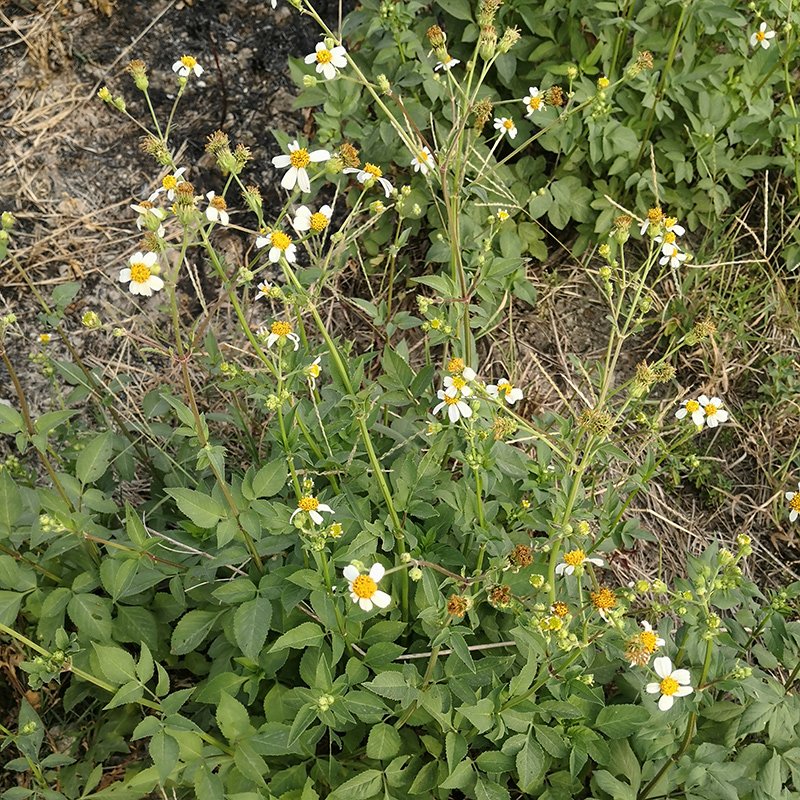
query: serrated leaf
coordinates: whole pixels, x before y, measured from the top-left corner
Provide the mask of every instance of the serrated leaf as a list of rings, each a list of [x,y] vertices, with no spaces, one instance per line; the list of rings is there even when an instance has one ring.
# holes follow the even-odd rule
[[[20,491],[14,480],[7,469],[2,469],[0,472],[0,530],[10,531],[11,527],[15,524],[23,512],[24,508]]]
[[[611,705],[601,709],[595,721],[595,729],[611,739],[621,739],[632,735],[645,723],[651,719],[650,711],[642,707],[630,704]]]
[[[196,526],[203,528],[213,528],[225,514],[225,509],[212,497],[195,490],[178,487],[166,488],[166,493],[175,499],[177,505],[181,512],[187,516]]]
[[[367,757],[379,760],[387,760],[392,758],[398,754],[401,744],[400,736],[397,730],[391,725],[384,723],[378,723],[371,728],[369,735],[366,749]]]
[[[457,631],[451,629],[450,636],[450,643],[453,650],[456,655],[468,668],[472,673],[476,673],[476,668],[465,640],[463,636]]]
[[[307,647],[315,647],[320,645],[324,637],[323,631],[317,624],[310,622],[304,622],[281,636],[277,639],[270,652],[275,652],[286,648],[303,649]]]
[[[519,778],[519,788],[526,793],[532,791],[538,783],[544,769],[544,755],[541,747],[529,733],[523,746],[516,758],[516,765]]]
[[[144,642],[140,642],[140,654],[139,661],[136,667],[137,674],[141,682],[145,683],[151,679],[154,673],[154,662],[149,648]]]
[[[318,708],[315,703],[307,703],[300,708],[295,718],[289,731],[288,742],[288,746],[291,747],[314,721],[316,721]]]
[[[13,627],[24,595],[18,592],[6,591],[0,591],[0,623],[8,627]]]
[[[475,792],[476,800],[510,800],[510,795],[507,789],[495,782],[479,776],[475,786]]]
[[[379,792],[382,786],[381,772],[371,769],[360,773],[346,781],[335,789],[332,793],[328,795],[328,800],[366,800]]]
[[[244,705],[230,695],[224,692],[220,694],[220,699],[216,714],[216,719],[220,730],[230,743],[250,733],[250,721],[248,712]]]
[[[243,603],[237,608],[234,617],[234,636],[237,644],[245,656],[254,661],[258,661],[259,655],[264,645],[269,629],[272,616],[272,604],[270,600],[259,597]]]
[[[106,431],[92,439],[79,454],[76,463],[76,475],[82,484],[89,484],[101,478],[108,469],[113,450],[113,439],[110,431]]]
[[[93,643],[93,647],[97,655],[100,668],[107,679],[112,683],[121,684],[136,680],[137,676],[133,657],[126,651],[119,647],[107,646]]]
[[[277,459],[263,466],[255,475],[252,482],[253,493],[256,498],[267,498],[276,495],[286,484],[288,472],[285,460]]]
[[[199,766],[195,773],[194,778],[195,793],[198,800],[225,800],[225,797],[221,778],[216,773],[212,773],[204,762],[200,762]]]
[[[178,622],[174,629],[171,641],[171,652],[178,655],[183,655],[190,652],[198,647],[208,635],[220,616],[225,612],[218,612],[195,609],[186,613]]]
[[[109,702],[104,706],[103,710],[111,709],[128,703],[135,702],[142,698],[143,694],[143,686],[137,681],[133,680],[126,683],[117,691]]]
[[[265,787],[264,777],[269,771],[266,763],[262,757],[258,755],[248,742],[238,742],[234,754],[234,762],[244,777],[248,778],[260,786]]]
[[[179,744],[175,739],[164,731],[162,729],[153,735],[148,746],[149,752],[157,771],[159,780],[159,784],[163,786],[169,778],[172,772],[177,764],[179,755]]]

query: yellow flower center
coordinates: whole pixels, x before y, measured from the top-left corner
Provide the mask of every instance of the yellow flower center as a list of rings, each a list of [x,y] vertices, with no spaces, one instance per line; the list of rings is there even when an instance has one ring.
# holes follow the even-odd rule
[[[310,216],[310,225],[311,229],[317,232],[320,232],[325,229],[328,224],[328,218],[320,212],[316,212]]]
[[[579,549],[565,553],[564,558],[565,563],[570,566],[575,567],[583,563],[585,559],[584,551]]]
[[[507,211],[501,209],[497,211],[497,216],[500,221],[504,221],[508,219],[509,215]]]
[[[339,538],[342,534],[342,527],[341,523],[335,523],[330,526],[329,532],[332,538]]]
[[[668,217],[664,219],[664,228],[671,229],[677,222],[677,218],[673,217]]]
[[[685,407],[688,413],[693,413],[700,409],[700,406],[698,402],[694,400],[688,400]]]
[[[352,583],[352,590],[355,595],[362,599],[368,599],[372,597],[377,590],[377,586],[374,580],[367,575],[359,575]]]
[[[271,333],[281,337],[286,337],[292,332],[291,325],[286,322],[274,322],[271,327]],[[301,503],[300,507],[302,508],[302,503],[304,499],[312,499],[310,498],[304,498],[299,502]],[[312,507],[316,508],[316,505]],[[308,508],[303,510],[309,510]]]
[[[319,501],[315,498],[310,496],[304,496],[299,499],[298,504],[298,508],[306,512],[313,511],[317,509],[319,505]],[[273,332],[277,332],[274,329],[276,325],[286,325],[286,323],[276,323],[273,326]]]
[[[800,493],[795,493],[790,500],[789,505],[792,510],[800,512]]]
[[[709,404],[705,406],[705,412],[707,416],[712,417],[717,413],[720,408],[710,402]]]
[[[216,196],[209,201],[209,205],[214,208],[220,211],[224,211],[227,207],[226,202],[222,197]]]
[[[510,131],[514,126],[514,123],[512,119],[507,119],[503,122],[503,126],[505,129]]]
[[[195,57],[185,55],[180,58],[182,64],[189,69],[191,69],[195,67],[197,63]]]
[[[448,54],[447,54],[444,59],[444,64],[449,64],[452,59],[452,57]]]
[[[131,281],[135,283],[146,283],[151,274],[150,269],[143,262],[133,262],[130,267],[130,271]]]
[[[427,163],[429,157],[427,152],[423,151],[422,151],[418,153],[418,161]]]
[[[678,683],[673,677],[666,677],[661,681],[660,686],[661,692],[663,695],[670,696],[676,693],[680,687]]]
[[[649,209],[648,214],[648,221],[653,224],[657,224],[662,220],[663,216],[663,212],[660,207],[657,207]]]
[[[506,382],[498,385],[498,391],[506,394],[510,393],[514,387],[510,382]]]
[[[766,35],[764,31],[758,31],[756,34],[756,40],[759,42],[765,41]]]
[[[364,166],[363,171],[376,178],[382,177],[382,170],[378,167],[370,163],[366,163]]]
[[[466,386],[466,382],[464,378],[460,376],[457,376],[452,379],[452,384],[456,389],[460,390]]]
[[[330,62],[332,58],[332,55],[330,51],[326,49],[322,49],[316,52],[316,59],[318,63],[322,64],[326,64]]]
[[[435,330],[439,329],[441,325],[441,320],[437,319],[439,318],[434,318],[430,323],[430,327]]]
[[[271,244],[280,250],[285,251],[291,243],[290,237],[281,231],[274,231],[270,234]]]
[[[676,238],[676,234],[670,231],[671,232],[667,232],[664,236],[664,243],[666,243],[671,244],[675,242]]]
[[[172,175],[168,175],[163,178],[162,183],[163,188],[167,190],[173,190],[177,185],[178,181],[176,177]]]
[[[316,364],[313,364],[308,367],[308,374],[312,377],[316,378],[319,377],[321,371],[320,366]]]
[[[305,168],[310,162],[310,157],[308,151],[302,148],[298,148],[290,153],[290,160],[291,166],[298,169]]]
[[[534,111],[539,109],[543,101],[541,96],[530,97],[529,104],[529,108]]]
[[[652,631],[643,631],[639,636],[642,643],[647,650],[651,653],[655,652],[658,649],[656,633]]]
[[[603,89],[607,88],[610,84],[610,83],[609,79],[605,77],[601,77],[598,81],[598,86],[602,89]]]
[[[44,344],[46,344],[50,342],[51,338],[52,337],[48,334],[41,334],[40,337],[40,341]]]
[[[590,594],[593,607],[599,611],[606,611],[616,606],[616,599],[614,593],[609,589],[604,587]]]
[[[463,359],[459,358],[451,358],[448,363],[447,370],[452,373],[461,373],[465,368]]]
[[[561,601],[557,601],[552,605],[551,609],[552,613],[560,617],[565,616],[568,612],[568,608],[567,604]]]
[[[445,394],[444,401],[447,405],[455,405],[459,402],[459,398],[457,396],[453,397],[446,395]]]
[[[154,208],[154,204],[151,202],[147,200],[143,200],[138,204],[140,208],[147,210]]]

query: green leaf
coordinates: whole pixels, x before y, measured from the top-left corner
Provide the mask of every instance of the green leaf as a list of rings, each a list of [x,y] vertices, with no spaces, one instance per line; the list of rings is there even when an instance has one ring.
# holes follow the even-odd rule
[[[256,753],[252,746],[247,741],[237,743],[234,753],[234,762],[244,777],[248,778],[258,785],[264,787],[266,786],[263,776],[267,774],[269,770],[266,763],[262,757]]]
[[[466,755],[468,747],[465,737],[462,734],[455,731],[449,731],[446,736],[445,745],[445,749],[449,772],[452,774],[457,766],[460,764]]]
[[[178,622],[173,632],[171,640],[171,652],[178,655],[183,655],[190,652],[198,647],[208,635],[219,617],[226,612],[222,611],[217,612],[200,610],[195,609],[184,615]]]
[[[21,515],[24,509],[21,493],[14,480],[7,469],[2,469],[0,472],[0,530],[8,532],[17,521]]]
[[[315,647],[320,645],[324,637],[323,631],[317,624],[310,622],[304,622],[281,636],[277,640],[270,650],[272,652],[288,648],[301,649],[308,647]]]
[[[144,688],[139,681],[132,680],[126,683],[117,691],[109,702],[105,705],[103,710],[110,709],[129,703],[136,702],[143,697]]]
[[[317,720],[318,714],[317,715],[318,707],[315,703],[307,703],[299,709],[290,729],[288,737],[288,746],[292,746],[297,740],[313,722]]]
[[[533,737],[532,733],[529,733],[524,745],[517,755],[516,760],[516,765],[519,778],[518,783],[523,792],[528,793],[532,791],[540,781],[545,765],[544,755],[541,747]]]
[[[495,782],[479,776],[476,783],[475,792],[476,800],[509,800],[510,796],[509,791]]]
[[[81,287],[80,282],[68,282],[54,287],[52,294],[52,301],[54,305],[62,309],[68,305],[73,301]]]
[[[612,705],[602,709],[598,715],[594,727],[610,739],[620,739],[633,735],[645,723],[651,719],[650,711],[640,706],[632,705]]]
[[[623,782],[613,776],[608,771],[600,770],[593,773],[592,782],[603,791],[608,793],[616,800],[636,800],[636,793],[630,785]]]
[[[286,461],[282,459],[276,459],[260,469],[253,478],[252,485],[255,498],[265,498],[275,496],[286,484],[288,471],[287,470]]]
[[[458,631],[450,630],[450,643],[453,650],[456,655],[468,668],[472,673],[476,673],[476,668],[467,645],[463,636]]]
[[[394,700],[401,701],[405,704],[411,701],[417,695],[417,690],[409,685],[401,672],[391,671],[387,671],[378,674],[373,681],[362,684],[367,689],[379,695]]]
[[[154,664],[151,652],[148,646],[144,642],[140,642],[140,654],[139,661],[136,667],[137,674],[142,683],[145,683],[151,679],[154,673]]]
[[[101,478],[108,469],[113,450],[113,440],[111,431],[106,431],[92,439],[79,454],[76,464],[76,475],[83,484],[91,483]]]
[[[126,502],[126,529],[128,536],[133,543],[142,549],[147,544],[148,536],[143,523],[139,518],[132,506]]]
[[[119,647],[108,646],[92,643],[94,648],[100,668],[107,679],[112,683],[123,684],[137,679],[135,664],[132,656],[126,651]]]
[[[15,409],[5,405],[4,403],[0,403],[0,429],[0,433],[11,434],[19,433],[26,434],[26,428],[24,420],[21,414]]]
[[[169,778],[177,764],[179,755],[179,744],[175,739],[164,731],[160,729],[151,739],[149,746],[149,752],[158,773],[159,780],[159,784],[163,786]]]
[[[167,494],[174,498],[181,512],[187,516],[196,526],[203,528],[212,528],[225,515],[225,509],[214,499],[210,496],[195,490],[177,487],[172,487],[165,490]]]
[[[382,786],[381,772],[371,769],[360,773],[346,781],[335,789],[332,793],[328,795],[328,800],[366,800],[379,792]]]
[[[400,736],[397,730],[391,725],[383,723],[378,723],[371,728],[369,735],[366,749],[367,757],[379,760],[387,760],[392,758],[398,754],[401,744]]]
[[[94,640],[107,641],[111,640],[112,627],[111,616],[108,599],[89,593],[87,594],[76,594],[71,598],[67,607],[67,612],[70,618],[77,628],[81,631],[82,635]]]
[[[220,777],[216,773],[212,773],[204,762],[200,762],[199,766],[194,776],[194,780],[195,792],[197,800],[225,800],[222,781]]]
[[[264,645],[270,626],[273,611],[271,600],[260,597],[243,603],[235,610],[233,627],[235,640],[244,655],[254,661],[258,661],[259,655]],[[308,623],[318,630],[320,629],[312,623]]]
[[[232,743],[250,732],[250,721],[248,712],[244,705],[230,695],[224,692],[220,695],[220,699],[216,714],[217,723],[221,731],[228,741]]]
[[[7,627],[14,627],[21,603],[24,596],[20,592],[4,591],[0,591],[0,622]]]

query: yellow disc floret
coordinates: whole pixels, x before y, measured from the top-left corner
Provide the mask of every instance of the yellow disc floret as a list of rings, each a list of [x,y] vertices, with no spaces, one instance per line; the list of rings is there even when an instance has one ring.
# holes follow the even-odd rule
[[[150,278],[151,272],[147,265],[141,262],[133,262],[130,267],[130,277],[132,282],[137,283],[145,283]]]
[[[705,412],[707,416],[712,417],[716,414],[719,409],[720,408],[712,403],[710,403],[705,406]]]
[[[193,69],[197,63],[195,58],[191,56],[185,55],[180,58],[181,63],[188,69]]]
[[[274,231],[270,234],[270,238],[272,246],[284,251],[288,248],[291,243],[290,237],[281,231]]]
[[[673,677],[665,677],[660,684],[660,690],[663,695],[670,696],[676,693],[680,687],[678,682]]]
[[[466,385],[466,381],[462,376],[457,376],[452,379],[452,386],[459,390],[463,389]]]
[[[458,396],[451,396],[445,394],[444,401],[447,405],[454,405],[458,404],[459,400]]]
[[[172,175],[168,175],[163,178],[162,183],[163,188],[167,190],[173,190],[177,185],[178,181],[176,177]]]
[[[542,95],[538,95],[530,98],[528,105],[531,110],[534,111],[538,110],[544,102]]]
[[[370,163],[366,163],[364,166],[363,171],[376,178],[382,177],[382,170],[378,167]]]
[[[592,592],[590,595],[592,604],[597,611],[607,611],[615,607],[617,603],[614,593],[610,589],[603,587],[596,592]]]
[[[320,232],[326,228],[328,224],[328,219],[324,214],[317,212],[312,214],[309,221],[311,229],[317,232]]]
[[[657,206],[648,210],[648,221],[652,224],[657,224],[661,222],[664,216],[662,209],[658,206]]]
[[[297,169],[304,168],[310,163],[310,156],[307,150],[302,148],[298,148],[290,153],[290,160],[291,166],[297,168]]]
[[[330,51],[326,49],[321,49],[316,52],[316,59],[318,63],[322,64],[326,64],[330,62],[332,58],[332,55]]]
[[[688,413],[693,413],[699,410],[700,406],[698,402],[694,400],[688,400],[685,407]]]
[[[584,551],[578,549],[565,553],[564,558],[564,562],[569,566],[576,567],[583,563],[585,559]]]
[[[272,324],[271,329],[271,333],[281,337],[288,336],[292,331],[291,325],[287,322],[277,321]],[[304,499],[312,499],[313,498],[301,498],[301,505]],[[302,510],[311,510],[305,508]],[[312,507],[316,509],[316,505]],[[300,505],[301,509],[304,506]]]
[[[318,499],[310,496],[304,496],[299,499],[298,504],[298,508],[307,512],[316,510],[319,505]],[[286,325],[286,323],[276,323],[273,326],[273,333],[275,326],[281,324]]]
[[[352,592],[358,597],[362,599],[368,599],[372,597],[378,589],[375,581],[367,575],[359,575],[352,583]]]
[[[505,129],[510,131],[514,126],[514,121],[511,119],[506,119],[502,124]]]
[[[452,373],[460,373],[464,371],[465,365],[463,359],[459,358],[451,358],[448,363],[447,370]]]
[[[656,632],[651,631],[644,631],[639,634],[639,638],[644,647],[651,653],[655,652],[658,648]]]
[[[790,500],[789,505],[791,509],[795,511],[800,512],[800,493],[795,493]]]
[[[759,30],[755,35],[756,41],[760,43],[764,41],[766,37],[766,33],[763,31]]]

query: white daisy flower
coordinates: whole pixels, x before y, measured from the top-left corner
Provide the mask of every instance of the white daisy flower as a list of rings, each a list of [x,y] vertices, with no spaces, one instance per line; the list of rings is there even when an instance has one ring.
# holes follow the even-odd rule
[[[657,633],[648,621],[644,620],[640,622],[644,632],[640,636],[647,646],[651,653],[657,649],[665,646],[665,640],[657,635]]]
[[[257,292],[254,298],[256,300],[262,297],[267,298],[269,297],[270,290],[271,288],[269,284],[265,282],[263,282],[257,285]]]
[[[790,509],[791,509],[789,517],[790,521],[793,522],[797,519],[800,514],[800,492],[786,492],[785,497],[789,502]],[[800,482],[798,485],[798,489],[800,489]]]
[[[604,562],[600,558],[587,558],[583,550],[578,549],[571,551],[565,553],[563,562],[558,564],[555,569],[555,573],[560,576],[574,574],[576,567],[581,566],[587,562],[599,567],[604,567]]]
[[[208,220],[212,222],[218,222],[225,227],[229,224],[229,217],[225,200],[220,196],[216,196],[215,191],[209,191],[206,196],[209,202],[205,215]]]
[[[325,162],[331,158],[331,152],[321,149],[310,152],[306,149],[299,146],[297,139],[288,145],[289,153],[273,157],[272,163],[275,168],[284,168],[289,167],[281,182],[282,188],[292,191],[297,185],[303,193],[310,193],[310,180],[306,168],[311,163]]]
[[[391,596],[377,588],[377,583],[385,576],[385,568],[379,563],[375,563],[370,569],[368,574],[364,575],[353,565],[349,565],[343,569],[343,574],[349,583],[348,589],[352,600],[359,605],[361,609],[368,612],[375,606],[381,609],[386,608],[391,602]]]
[[[688,256],[681,251],[676,244],[669,242],[665,242],[662,246],[662,257],[658,263],[662,266],[669,264],[672,269],[678,269]]]
[[[296,245],[293,243],[288,235],[279,230],[274,230],[262,236],[257,237],[255,243],[258,250],[270,245],[268,257],[271,263],[277,263],[282,256],[290,263],[296,263]]]
[[[455,423],[461,418],[467,418],[471,416],[473,412],[470,406],[457,396],[457,394],[451,395],[444,390],[439,389],[437,393],[437,398],[441,401],[433,410],[433,414],[437,414],[441,410],[446,407],[449,419],[451,423]]]
[[[468,379],[466,379],[463,372],[461,375],[449,375],[445,377],[443,382],[446,389],[445,393],[449,396],[454,397],[460,392],[462,397],[467,397],[472,394],[472,390],[467,384]]]
[[[322,232],[328,225],[332,216],[332,208],[328,205],[323,205],[318,212],[313,213],[307,206],[302,206],[298,209],[292,222],[293,227],[301,234],[310,230],[316,233]]]
[[[155,232],[158,236],[163,238],[165,231],[164,226],[160,223],[167,217],[167,212],[160,208],[156,207],[149,201],[143,201],[138,204],[133,204],[129,207],[139,215],[136,221],[138,231],[141,231],[143,227]]]
[[[460,60],[452,58],[449,54],[445,56],[444,61],[439,61],[434,68],[435,72],[441,70],[449,72],[453,67],[461,63]]]
[[[177,73],[179,77],[188,78],[192,71],[196,77],[200,77],[204,71],[203,67],[198,64],[194,57],[185,55],[177,61],[172,66],[173,71]]]
[[[333,511],[328,505],[320,503],[318,499],[309,495],[305,495],[299,499],[298,506],[292,514],[290,518],[290,523],[297,514],[303,512],[307,513],[314,523],[318,525],[323,524],[323,518],[319,512],[324,511],[328,513],[333,513]]]
[[[673,217],[665,217],[662,222],[662,229],[677,236],[683,236],[685,233],[685,228],[677,223],[677,218]]]
[[[766,23],[762,22],[759,27],[758,31],[752,34],[749,41],[751,46],[755,47],[759,45],[764,49],[768,49],[770,45],[770,40],[774,38],[776,34],[774,30],[769,30]]]
[[[411,164],[414,168],[414,172],[421,172],[424,176],[432,168],[433,164],[431,152],[427,146],[423,146],[422,150],[412,159]]]
[[[506,379],[500,379],[496,385],[487,385],[486,389],[490,396],[496,399],[502,395],[509,405],[513,405],[524,397],[521,389],[515,387]]]
[[[166,193],[167,197],[171,201],[175,199],[175,188],[179,182],[183,182],[182,174],[187,170],[184,166],[171,174],[166,176],[162,180],[162,186],[152,193],[148,199],[148,202],[152,202],[162,193]]]
[[[509,138],[513,140],[516,136],[518,131],[513,119],[504,117],[494,119],[494,129],[499,131],[501,136],[508,134]]]
[[[300,343],[300,339],[298,335],[292,332],[291,326],[288,322],[275,321],[268,330],[264,325],[257,330],[257,335],[266,339],[267,347],[271,347],[278,341],[282,346],[286,340],[290,340],[293,344],[293,350],[298,350]]]
[[[136,252],[130,258],[128,267],[121,270],[119,277],[120,282],[129,283],[129,290],[132,295],[152,296],[153,292],[161,290],[165,284],[161,278],[152,273],[151,269],[158,259],[156,253],[150,252],[146,253]]]
[[[373,180],[378,182],[382,187],[387,198],[391,196],[393,188],[390,182],[384,177],[381,169],[373,164],[366,162],[363,168],[349,167],[342,169],[343,174],[356,174],[357,181],[363,185],[368,181]]]
[[[705,415],[705,412],[700,403],[696,400],[691,399],[682,401],[681,406],[675,414],[675,418],[682,419],[689,413],[695,425],[702,427]]]
[[[709,428],[716,428],[719,424],[727,421],[729,417],[728,411],[722,408],[722,401],[719,397],[714,397],[710,399],[705,395],[701,395],[697,401],[705,413],[705,421]],[[695,423],[702,425],[702,423]]]
[[[316,379],[321,375],[321,369],[320,365],[321,357],[317,357],[312,364],[305,368],[304,373],[309,379],[312,389],[315,389]]]
[[[674,669],[670,657],[665,656],[654,659],[653,667],[661,681],[648,683],[645,687],[645,691],[650,694],[662,693],[657,706],[660,710],[667,711],[673,706],[675,697],[681,697],[689,695],[694,690],[690,685],[691,679],[689,671],[685,669]]]
[[[304,60],[306,64],[316,63],[316,72],[323,75],[325,79],[330,80],[336,77],[338,68],[339,70],[347,66],[346,53],[345,48],[341,46],[336,46],[329,50],[323,41],[316,45],[315,52],[306,56]]]
[[[544,94],[536,87],[529,87],[529,95],[523,98],[523,102],[528,111],[526,116],[532,116],[537,111],[543,111],[546,107]]]
[[[498,209],[496,213],[496,217],[499,222],[503,222],[509,219],[510,215],[508,211],[504,209]]]

